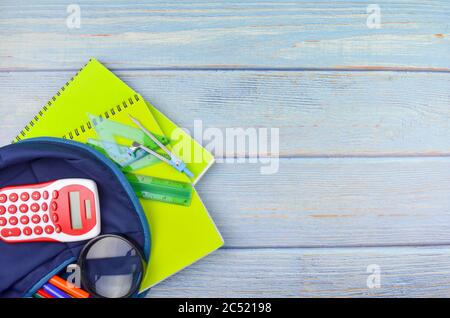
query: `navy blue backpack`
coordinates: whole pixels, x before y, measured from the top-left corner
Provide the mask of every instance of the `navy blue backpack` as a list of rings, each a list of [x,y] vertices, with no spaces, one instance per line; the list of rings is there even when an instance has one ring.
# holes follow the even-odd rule
[[[33,138],[0,148],[0,187],[39,183],[64,178],[85,178],[94,180],[97,184],[99,194],[101,215],[101,234],[119,234],[128,237],[139,245],[148,262],[150,251],[150,233],[147,220],[138,199],[120,169],[110,160],[95,150],[81,143],[55,138]],[[68,243],[38,242],[8,244],[0,240],[0,297],[30,297],[55,274],[65,269],[68,264],[76,262],[82,248],[88,241]]]

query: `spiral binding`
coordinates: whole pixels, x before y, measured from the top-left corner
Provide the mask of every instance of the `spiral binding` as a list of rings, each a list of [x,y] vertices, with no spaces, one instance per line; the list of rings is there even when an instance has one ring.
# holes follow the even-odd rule
[[[22,140],[31,129],[45,114],[49,109],[53,107],[58,97],[64,92],[80,73],[92,60],[91,58],[85,65],[81,67],[73,77],[49,100],[26,126],[20,132],[15,138],[12,143]],[[104,113],[99,115],[101,119],[103,115],[107,119],[111,117],[132,105],[139,101],[139,97],[136,93],[135,95],[127,100],[122,101],[122,103],[117,105]],[[92,124],[89,120],[84,124],[80,125],[80,127],[76,128],[65,135],[61,138],[68,139],[73,139],[74,137],[86,132],[88,130],[92,130]]]
[[[65,84],[61,89],[57,91],[56,95],[53,96],[41,109],[27,125],[20,132],[15,138],[12,142],[13,143],[17,142],[24,138],[26,135],[26,133],[30,131],[30,127],[33,127],[45,114],[53,105],[56,100],[75,79],[78,75],[92,60],[91,58],[85,65],[81,67],[75,75],[67,82]]]
[[[109,110],[103,113],[98,115],[100,122],[104,119],[108,119],[114,116],[124,110],[130,107],[140,100],[139,95],[135,94],[135,95],[127,100],[122,101],[122,103],[117,105]],[[71,140],[80,135],[93,128],[93,126],[97,125],[95,118],[92,123],[90,120],[62,136],[63,139],[69,139]]]

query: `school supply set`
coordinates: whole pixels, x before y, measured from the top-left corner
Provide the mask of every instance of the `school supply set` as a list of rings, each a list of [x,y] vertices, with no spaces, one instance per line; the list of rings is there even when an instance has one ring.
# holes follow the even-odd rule
[[[106,297],[120,297],[135,296],[205,256],[223,245],[223,240],[193,186],[213,163],[213,156],[197,143],[187,134],[100,63],[93,58],[71,79],[57,93],[19,134],[13,144],[0,149],[0,165],[0,187],[7,187],[42,183],[63,179],[90,179],[98,186],[99,209],[75,188],[64,192],[65,219],[70,231],[78,230],[95,211],[100,211],[101,236],[118,235],[130,242],[142,256],[130,258],[130,263],[124,259],[124,255],[101,255],[100,261],[95,257],[80,257],[83,247],[96,246],[90,253],[113,242],[111,238],[95,243],[83,241],[60,243],[11,243],[0,242],[0,254],[8,253],[12,255],[0,260],[1,269],[17,261],[24,265],[3,282],[2,277],[9,275],[4,270],[0,275],[0,297],[33,296],[55,275],[68,265],[84,259],[90,260],[84,268],[84,286],[93,296]],[[22,262],[26,250],[40,255],[36,261]],[[126,286],[125,290],[107,290],[112,285]],[[195,152],[202,161],[191,162]],[[125,275],[129,278],[125,282],[121,281]],[[44,202],[51,205],[53,201]]]
[[[151,236],[144,210],[131,186],[118,166],[97,151],[82,143],[55,138],[46,137],[29,139],[0,148],[0,188],[18,187],[19,198],[25,193],[29,193],[25,185],[38,185],[56,180],[79,179],[90,180],[96,184],[99,204],[101,235],[121,235],[138,246],[147,262],[150,256]],[[0,297],[31,297],[47,283],[55,275],[63,276],[68,265],[77,264],[82,250],[86,245],[87,241],[53,242],[45,241],[19,242],[7,242],[2,239],[0,243]],[[43,228],[48,225],[55,226],[59,220],[44,219],[47,212],[42,207],[43,202],[48,204],[32,192],[27,202],[31,209],[24,214],[20,209],[14,212],[10,207],[18,202],[7,201],[6,210],[2,217],[9,218],[14,215],[20,220],[20,216],[29,216],[29,224],[35,234],[40,235],[37,225]],[[124,267],[118,264],[127,264],[120,258],[113,257],[107,266],[92,268],[110,274],[107,278],[118,279]],[[83,217],[87,217],[86,198],[80,194],[80,209]],[[30,207],[35,203],[41,204],[39,210],[34,208],[35,212]],[[77,227],[77,221],[70,220],[70,227]],[[39,216],[38,224],[32,223],[35,215]],[[8,193],[8,200],[15,200],[15,196],[9,197],[13,193]],[[45,196],[46,187],[42,188],[41,196]],[[106,260],[108,255],[96,254]],[[63,199],[60,190],[57,199]],[[99,277],[98,283],[105,281]],[[49,192],[49,201],[53,194]],[[80,189],[74,190],[68,192],[76,192]],[[13,225],[7,224],[8,228]]]

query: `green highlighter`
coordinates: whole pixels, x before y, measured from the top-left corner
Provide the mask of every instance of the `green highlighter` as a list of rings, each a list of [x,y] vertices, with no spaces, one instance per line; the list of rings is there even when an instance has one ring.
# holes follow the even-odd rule
[[[182,182],[158,178],[147,176],[128,173],[125,173],[126,178],[139,198],[160,201],[172,204],[175,204],[185,206],[189,206],[192,199],[193,188],[191,184]]]

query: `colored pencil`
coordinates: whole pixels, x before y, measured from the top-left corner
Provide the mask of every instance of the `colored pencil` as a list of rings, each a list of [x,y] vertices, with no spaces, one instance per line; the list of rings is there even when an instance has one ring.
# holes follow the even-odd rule
[[[77,287],[60,277],[55,275],[49,281],[49,283],[53,285],[62,290],[73,297],[74,298],[89,298],[90,294],[85,291]]]
[[[43,290],[55,298],[70,298],[72,297],[60,289],[48,283],[47,283],[42,286],[42,288]]]

